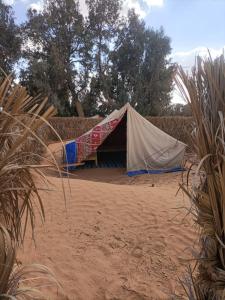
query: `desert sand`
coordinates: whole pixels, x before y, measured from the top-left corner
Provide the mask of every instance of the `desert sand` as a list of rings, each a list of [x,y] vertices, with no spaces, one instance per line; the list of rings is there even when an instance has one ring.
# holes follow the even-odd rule
[[[49,299],[94,300],[129,300],[152,299],[174,299],[173,294],[183,295],[183,291],[178,280],[184,276],[185,269],[191,256],[192,247],[197,238],[196,231],[191,216],[187,216],[186,208],[190,206],[189,202],[182,192],[177,193],[178,184],[181,180],[181,173],[154,175],[144,175],[131,178],[125,175],[125,169],[87,169],[76,171],[69,180],[64,179],[66,194],[66,201],[64,201],[61,186],[61,179],[53,174],[49,177],[55,191],[42,193],[46,214],[46,221],[44,225],[38,219],[35,233],[36,239],[36,249],[30,233],[27,235],[24,248],[19,251],[19,258],[24,264],[35,263],[41,263],[53,270],[63,287],[63,291],[54,289],[48,289]]]

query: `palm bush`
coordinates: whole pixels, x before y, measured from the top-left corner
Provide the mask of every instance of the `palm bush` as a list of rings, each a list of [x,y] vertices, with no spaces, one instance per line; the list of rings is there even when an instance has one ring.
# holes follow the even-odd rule
[[[193,183],[191,188],[187,187],[183,187],[186,192],[192,201],[194,218],[200,229],[200,251],[197,260],[195,269],[191,274],[190,282],[193,283],[186,289],[189,299],[221,299],[225,298],[225,118],[225,64],[224,55],[214,60],[211,57],[204,59],[197,57],[195,67],[189,76],[180,66],[176,80],[178,86],[184,98],[190,105],[194,119],[193,144],[200,160]]]
[[[15,250],[17,245],[23,243],[25,233],[28,225],[32,227],[32,232],[34,232],[36,212],[38,212],[44,221],[45,214],[42,200],[39,194],[39,190],[37,183],[41,179],[46,180],[43,170],[44,165],[38,164],[42,157],[42,150],[47,147],[39,132],[40,128],[44,125],[48,124],[47,119],[55,114],[54,107],[45,108],[47,99],[41,101],[38,97],[34,99],[28,95],[25,88],[15,84],[10,76],[4,78],[0,84],[0,224],[0,299],[42,299],[35,287],[31,289],[26,286],[25,282],[29,282],[28,277],[47,278],[51,281],[55,281],[53,275],[46,267],[36,265],[32,267],[26,266],[19,266],[15,264]],[[51,154],[46,165],[58,167],[54,158]]]
[[[27,223],[30,222],[33,230],[35,222],[34,205],[38,207],[41,215],[44,219],[44,211],[42,202],[34,179],[35,175],[44,176],[41,170],[42,166],[36,163],[41,157],[39,152],[41,147],[45,147],[45,143],[37,133],[38,129],[45,123],[47,119],[55,113],[54,107],[50,107],[44,111],[45,100],[38,104],[38,99],[32,99],[26,92],[25,88],[18,85],[13,85],[11,77],[6,77],[0,86],[0,179],[0,216],[2,221],[13,238],[18,242],[22,241]],[[23,226],[21,220],[25,213],[25,221]],[[36,151],[31,151],[33,143]],[[54,163],[54,157],[51,163]]]

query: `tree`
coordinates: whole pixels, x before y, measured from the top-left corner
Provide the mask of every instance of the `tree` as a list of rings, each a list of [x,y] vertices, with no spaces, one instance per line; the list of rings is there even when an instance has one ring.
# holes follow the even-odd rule
[[[140,20],[132,9],[128,15],[128,19],[121,29],[115,45],[115,49],[112,53],[112,74],[114,87],[113,89],[117,104],[120,106],[129,101],[138,111],[144,115],[155,115],[160,114],[164,107],[168,105],[170,101],[170,96],[172,89],[172,82],[174,67],[167,58],[171,51],[170,40],[164,33],[163,29],[155,30],[146,28],[144,21]]]
[[[166,109],[164,113],[164,115],[175,116],[191,116],[191,108],[189,104],[185,104],[178,103],[174,104],[170,104]]]
[[[116,100],[118,107],[123,105],[128,102],[135,106],[136,102],[134,96],[136,95],[137,91],[138,84],[140,83],[141,69],[144,54],[145,42],[145,24],[143,20],[139,20],[137,13],[136,15],[133,9],[128,12],[128,18],[123,24],[119,32],[118,38],[115,42],[115,47],[111,54],[112,64],[111,75],[113,79],[114,90],[114,96]]]
[[[84,106],[88,109],[88,113],[95,113],[99,110],[109,112],[113,106],[113,100],[111,97],[111,79],[109,75],[110,65],[110,58],[111,48],[113,47],[115,39],[117,35],[120,22],[121,2],[120,0],[88,0],[86,1],[88,8],[88,19],[87,21],[89,30],[92,40],[92,61],[93,67],[91,71],[92,73],[90,87],[90,92],[86,94]],[[95,108],[90,110],[90,105]]]
[[[79,10],[78,0],[46,0],[43,12],[39,13],[33,10],[28,12],[28,20],[23,27],[23,31],[27,48],[23,55],[27,60],[27,69],[21,72],[22,82],[29,86],[31,94],[42,92],[49,96],[50,101],[56,105],[60,115],[75,115],[84,116],[84,111],[87,115],[102,114],[109,114],[114,108],[119,108],[127,102],[131,103],[140,113],[153,115],[160,114],[169,104],[172,87],[172,80],[174,68],[168,58],[171,50],[170,45],[170,40],[164,33],[163,29],[157,30],[149,29],[133,10],[130,10],[126,18],[121,18],[121,0],[86,0],[88,11],[88,17],[84,19]]]
[[[47,92],[50,99],[61,111],[61,114],[69,112],[74,108],[79,116],[84,116],[83,108],[79,99],[79,94],[86,88],[88,81],[87,71],[90,63],[90,39],[85,27],[83,17],[79,11],[78,2],[71,0],[46,0],[43,12],[38,13],[32,9],[28,13],[28,20],[24,26],[24,35],[27,41],[35,46],[28,48],[24,55],[28,60],[28,70],[22,74],[23,82],[27,81],[23,79],[32,78],[32,84],[28,83],[34,91],[38,90]],[[43,75],[40,77],[34,75],[39,75],[38,69],[43,71]],[[62,102],[64,102],[64,108],[67,107],[69,111],[62,110]],[[41,84],[39,86],[37,78]]]
[[[21,53],[20,48],[21,44],[21,40],[19,36],[19,27],[15,24],[14,19],[13,11],[11,7],[11,6],[6,5],[0,0],[0,67],[7,73],[12,71],[14,63],[17,62],[20,57]]]

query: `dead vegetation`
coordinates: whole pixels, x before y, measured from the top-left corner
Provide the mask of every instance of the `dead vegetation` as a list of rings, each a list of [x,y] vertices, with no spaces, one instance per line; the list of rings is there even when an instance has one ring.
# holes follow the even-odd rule
[[[191,187],[182,187],[193,202],[192,211],[196,223],[200,228],[200,251],[196,261],[196,266],[194,270],[190,270],[189,278],[184,285],[189,299],[199,300],[212,299],[225,299],[225,190],[225,145],[224,143],[225,133],[225,64],[224,55],[214,60],[210,58],[204,60],[199,57],[197,58],[195,67],[190,75],[186,74],[181,67],[178,72],[177,82],[184,98],[190,105],[195,124],[195,130],[193,133],[193,144],[200,161],[196,173],[196,177]],[[201,180],[199,184],[199,176]]]
[[[44,221],[45,215],[42,200],[39,194],[39,190],[36,179],[42,180],[44,188],[46,188],[46,179],[42,169],[42,165],[38,164],[41,158],[41,152],[46,146],[38,131],[44,124],[48,126],[47,120],[55,114],[54,107],[45,108],[46,100],[30,97],[24,88],[14,83],[11,77],[9,76],[4,78],[0,84],[0,182],[0,289],[0,299],[42,299],[44,298],[36,288],[40,287],[37,282],[45,277],[45,281],[57,283],[54,276],[46,267],[38,265],[32,266],[22,266],[16,264],[16,246],[22,244],[28,226],[31,226],[34,233],[35,225],[35,217],[38,212]],[[56,167],[56,163],[52,154],[47,164]],[[31,287],[27,287],[27,283],[32,283]]]

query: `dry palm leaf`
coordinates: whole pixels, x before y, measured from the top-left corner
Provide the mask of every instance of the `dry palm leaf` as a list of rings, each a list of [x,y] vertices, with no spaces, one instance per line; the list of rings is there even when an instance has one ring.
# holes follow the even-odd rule
[[[189,291],[188,295],[189,299],[225,299],[225,194],[225,114],[225,60],[223,55],[213,61],[211,57],[204,60],[198,56],[196,60],[196,65],[189,76],[180,66],[176,80],[180,90],[184,98],[190,105],[195,125],[195,130],[193,133],[193,140],[200,162],[198,169],[203,176],[202,180],[198,181],[188,193],[194,205],[194,211],[196,222],[200,227],[200,251],[195,273],[191,275],[192,288],[189,285]]]
[[[34,231],[37,208],[43,220],[45,216],[43,204],[39,193],[39,189],[37,185],[41,178],[46,185],[47,179],[42,170],[47,165],[41,165],[37,163],[42,159],[42,152],[43,148],[47,149],[50,153],[47,167],[52,166],[56,168],[60,171],[54,157],[47,147],[44,140],[41,136],[39,131],[44,125],[53,128],[46,120],[55,114],[55,110],[52,106],[45,109],[47,98],[40,102],[38,97],[34,99],[28,95],[25,89],[19,85],[14,84],[10,76],[4,79],[0,84],[0,223],[4,224],[0,226],[0,299],[45,299],[38,289],[47,283],[45,282],[58,284],[50,270],[45,267],[40,265],[26,266],[19,266],[15,265],[15,245],[23,242],[28,223]],[[28,282],[31,287],[27,287]]]
[[[55,114],[55,109],[51,106],[45,110],[46,99],[38,105],[37,98],[33,99],[27,93],[25,89],[19,85],[14,85],[10,76],[4,79],[0,86],[0,180],[0,219],[9,231],[11,235],[18,243],[23,240],[26,227],[29,221],[34,230],[35,219],[34,206],[38,207],[40,215],[44,220],[44,210],[35,179],[35,174],[44,179],[45,176],[41,170],[43,166],[36,164],[40,160],[41,156],[38,152],[41,147],[46,147],[45,142],[38,134],[38,130],[45,124],[48,124],[47,119]],[[57,163],[51,153],[50,165],[57,167]],[[24,225],[22,222],[23,215],[25,215],[25,220]],[[31,149],[31,145],[34,145],[35,149]]]

